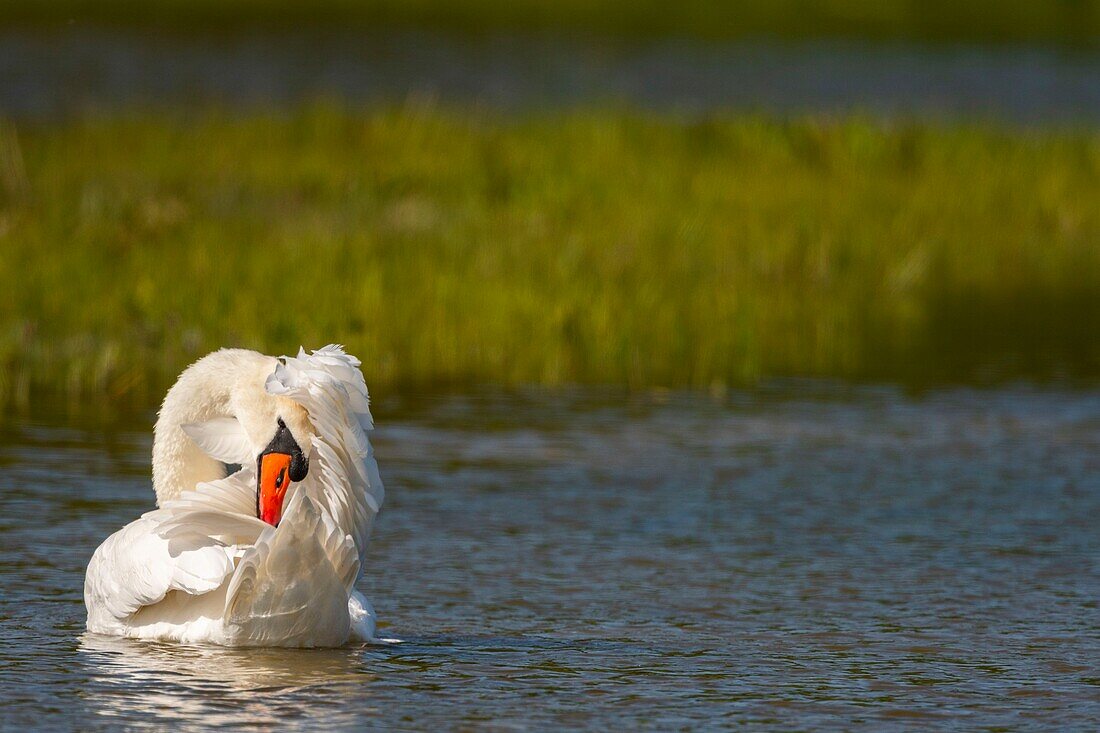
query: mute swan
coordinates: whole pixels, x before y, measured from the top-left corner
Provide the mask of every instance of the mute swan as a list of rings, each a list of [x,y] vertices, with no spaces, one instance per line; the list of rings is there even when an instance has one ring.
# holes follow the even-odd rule
[[[374,610],[353,585],[361,575],[372,522],[385,494],[366,432],[373,428],[366,386],[357,360],[332,344],[320,350],[278,359],[247,350],[225,349],[206,356],[185,370],[166,396],[154,429],[153,482],[158,507],[110,536],[95,550],[84,580],[88,630],[99,634],[240,646],[337,646],[351,639],[371,640],[374,630]],[[231,474],[227,463],[241,466]]]

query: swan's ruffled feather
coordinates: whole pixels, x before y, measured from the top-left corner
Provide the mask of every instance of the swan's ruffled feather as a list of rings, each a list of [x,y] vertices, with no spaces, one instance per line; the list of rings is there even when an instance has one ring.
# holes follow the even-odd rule
[[[89,619],[89,626],[94,622],[107,629],[112,629],[142,608],[159,603],[173,590],[195,595],[207,593],[220,587],[234,570],[231,553],[221,544],[197,532],[176,533],[171,537],[160,536],[156,519],[144,517],[121,529],[110,537],[98,548],[89,565],[85,586],[85,594],[100,601],[94,607],[103,609],[107,612],[103,618]]]
[[[181,429],[208,455],[223,462],[231,464],[244,464],[255,458],[251,453],[252,447],[247,434],[237,419],[230,417],[220,417],[199,423],[192,423],[181,425]]]

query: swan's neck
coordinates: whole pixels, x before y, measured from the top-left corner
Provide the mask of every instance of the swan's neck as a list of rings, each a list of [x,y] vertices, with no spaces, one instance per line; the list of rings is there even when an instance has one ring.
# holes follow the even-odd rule
[[[188,368],[169,391],[162,405],[155,428],[152,460],[153,483],[158,505],[177,497],[181,492],[193,489],[200,482],[216,480],[226,475],[225,464],[205,454],[181,429],[182,425],[202,422],[219,417],[233,416],[233,396],[243,379],[260,378],[264,369],[270,371],[273,359],[254,352],[242,350],[221,350],[203,358]]]

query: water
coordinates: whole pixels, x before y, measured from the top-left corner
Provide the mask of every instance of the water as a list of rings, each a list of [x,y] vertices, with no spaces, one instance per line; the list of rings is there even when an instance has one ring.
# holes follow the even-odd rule
[[[45,118],[141,106],[188,108],[216,105],[233,108],[284,107],[328,96],[353,104],[403,101],[410,96],[512,109],[598,104],[623,105],[692,114],[724,110],[763,110],[783,114],[864,112],[877,115],[943,118],[993,118],[1024,123],[1100,123],[1100,54],[1027,47],[928,46],[825,42],[787,43],[748,42],[704,44],[670,40],[626,44],[590,39],[490,35],[478,38],[423,32],[251,32],[229,35],[168,35],[78,27],[55,31],[0,30],[0,117]]]
[[[672,393],[632,397],[614,392],[524,392],[379,399],[376,446],[388,492],[362,585],[383,619],[382,633],[402,643],[321,651],[223,650],[98,638],[83,633],[82,575],[97,542],[152,505],[147,468],[151,414],[109,429],[58,415],[6,422],[0,434],[0,641],[0,719],[6,729],[31,725],[81,729],[267,727],[277,722],[305,729],[486,727],[494,730],[694,728],[705,723],[803,729],[1088,729],[1100,718],[1100,393],[1017,389],[933,392],[912,398],[890,389],[829,389],[796,385],[784,389],[712,398]]]

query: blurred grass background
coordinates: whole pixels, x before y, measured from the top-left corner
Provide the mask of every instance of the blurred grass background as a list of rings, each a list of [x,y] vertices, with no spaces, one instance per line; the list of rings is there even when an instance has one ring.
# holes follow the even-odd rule
[[[780,375],[928,382],[1100,376],[1100,135],[1094,130],[1030,130],[992,125],[733,115],[691,119],[612,108],[506,114],[422,104],[364,111],[322,104],[281,113],[147,112],[2,126],[0,142],[0,400],[23,405],[41,392],[154,402],[187,362],[217,347],[239,344],[278,354],[340,340],[362,359],[369,384],[597,383],[718,389]]]
[[[807,38],[886,39],[925,42],[1026,42],[1072,46],[1095,46],[1100,39],[1100,0],[792,0],[742,0],[738,1],[684,0],[673,3],[643,0],[315,0],[306,3],[299,0],[6,0],[0,4],[0,25],[51,26],[71,24],[154,25],[163,30],[190,31],[197,29],[232,30],[247,27],[281,27],[291,29],[323,25],[377,29],[404,27],[428,28],[472,33],[515,32],[600,34],[627,38],[674,37],[719,40],[742,38],[803,39]]]

